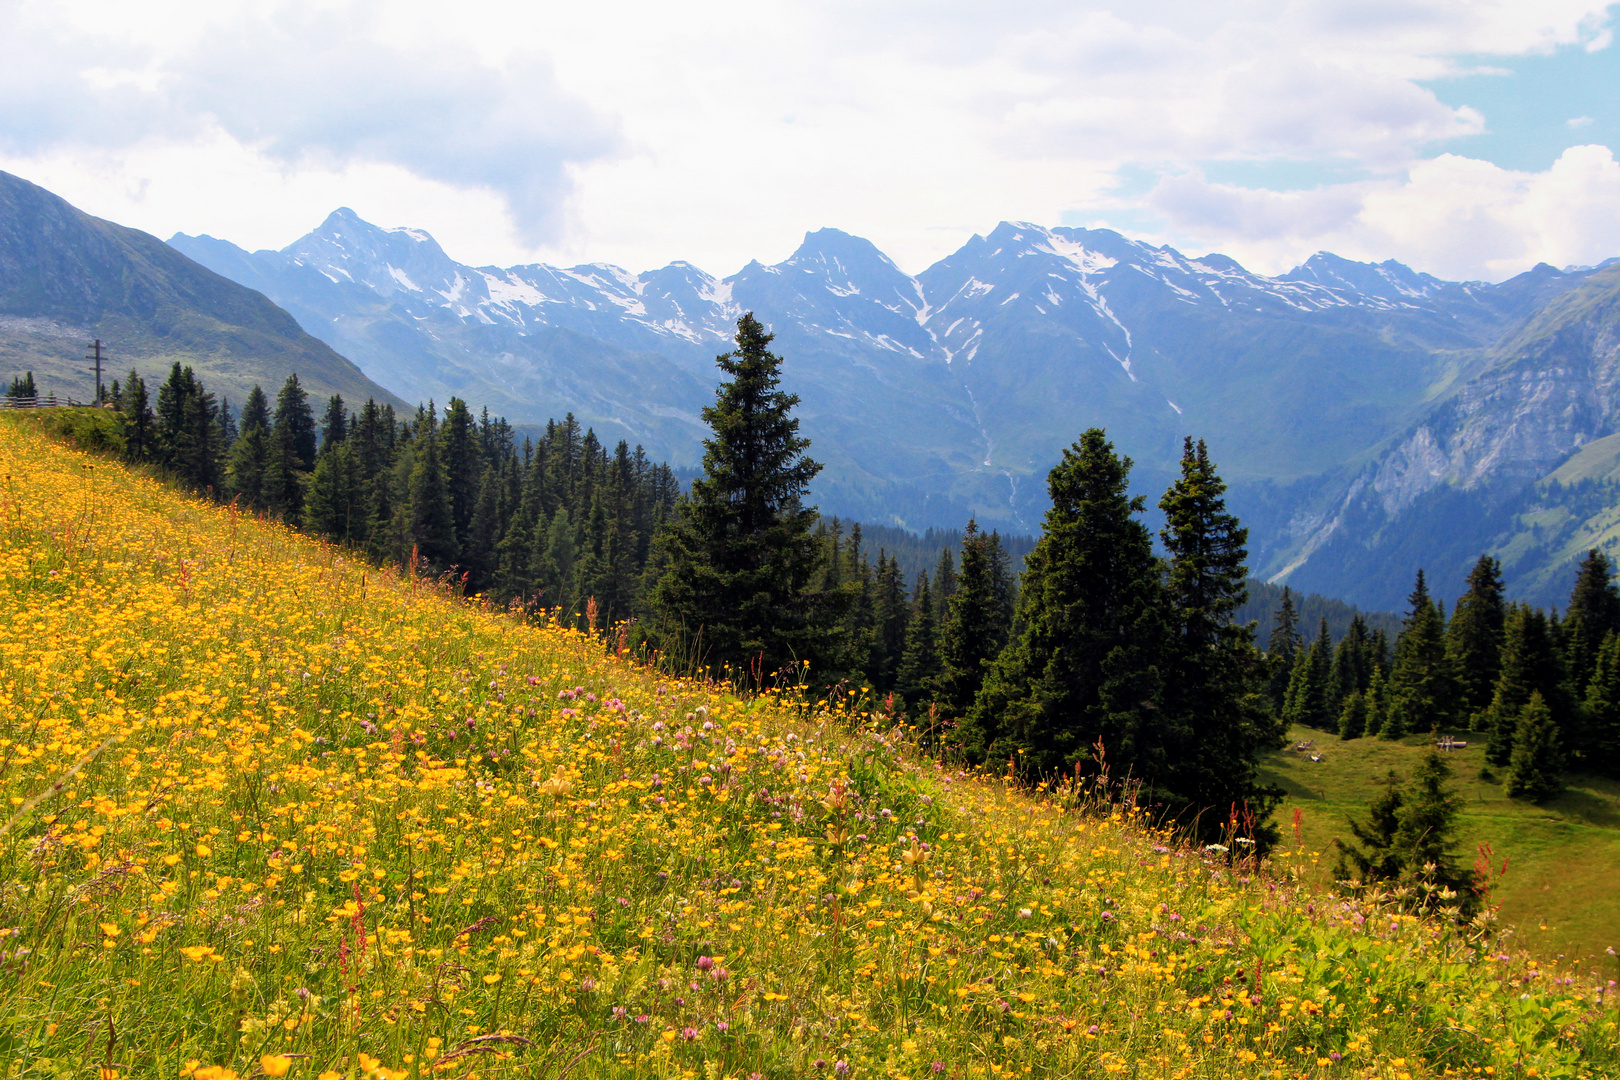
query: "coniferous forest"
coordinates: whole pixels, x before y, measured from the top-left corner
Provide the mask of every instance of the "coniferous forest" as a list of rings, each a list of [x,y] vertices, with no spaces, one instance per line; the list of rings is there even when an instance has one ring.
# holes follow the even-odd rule
[[[294,374],[270,397],[256,386],[238,411],[209,392],[189,369],[176,364],[154,396],[135,371],[111,387],[128,461],[152,463],[203,494],[447,581],[464,593],[599,633],[675,663],[757,686],[808,683],[814,693],[865,694],[889,715],[908,715],[930,743],[1024,781],[1128,776],[1139,797],[1211,839],[1239,835],[1262,848],[1276,837],[1268,815],[1278,793],[1258,783],[1257,762],[1296,723],[1349,738],[1394,738],[1459,727],[1479,732],[1511,795],[1539,801],[1559,791],[1564,768],[1620,761],[1620,593],[1602,553],[1587,558],[1563,617],[1506,602],[1497,562],[1482,556],[1449,619],[1419,574],[1406,617],[1394,638],[1355,613],[1335,644],[1325,620],[1307,628],[1286,588],[1263,648],[1239,614],[1248,600],[1246,530],[1225,508],[1224,486],[1203,443],[1187,439],[1180,476],[1157,504],[1166,521],[1156,538],[1142,521],[1145,500],[1127,495],[1131,465],[1098,429],[1083,432],[1048,478],[1052,507],[1019,575],[1003,539],[971,522],[933,567],[905,578],[898,558],[867,543],[858,524],[823,518],[805,503],[816,471],[763,327],[750,316],[739,322],[736,351],[723,356],[702,471],[685,494],[672,470],[622,441],[610,449],[569,416],[519,443],[511,425],[454,399],[401,416],[372,400],[355,410],[336,395],[316,408]]]

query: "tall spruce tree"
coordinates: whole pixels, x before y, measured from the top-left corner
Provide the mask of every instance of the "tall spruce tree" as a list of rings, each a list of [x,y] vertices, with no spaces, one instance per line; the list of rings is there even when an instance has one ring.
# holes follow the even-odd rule
[[[935,607],[935,617],[936,625],[943,625],[949,614],[949,604],[957,589],[958,584],[955,555],[952,547],[946,546],[941,551],[931,580]]]
[[[1330,682],[1332,671],[1332,646],[1327,622],[1324,617],[1320,623],[1318,635],[1309,647],[1298,654],[1290,679],[1282,716],[1285,725],[1303,725],[1322,730],[1335,730],[1336,713],[1333,709]]]
[[[155,451],[154,439],[155,417],[152,411],[145,382],[136,370],[132,368],[119,390],[117,401],[122,420],[125,439],[124,460],[132,462],[144,462],[152,459]]]
[[[1507,766],[1512,758],[1514,740],[1522,711],[1534,694],[1539,693],[1553,723],[1557,726],[1569,713],[1569,703],[1565,693],[1565,674],[1547,614],[1519,603],[1510,607],[1506,620],[1500,667],[1485,725],[1487,732],[1486,758],[1490,765]]]
[[[1446,647],[1456,681],[1458,707],[1461,715],[1476,730],[1482,730],[1485,710],[1489,707],[1500,668],[1506,613],[1504,587],[1499,560],[1482,554],[1466,579],[1467,589],[1459,599],[1447,629]]]
[[[290,453],[288,465],[297,472],[308,473],[313,469],[317,452],[317,430],[314,415],[306,392],[299,381],[297,374],[293,373],[287,379],[278,394],[273,429],[282,431],[286,446]]]
[[[1579,565],[1564,622],[1564,655],[1572,689],[1577,696],[1583,696],[1595,666],[1597,654],[1603,640],[1610,632],[1620,631],[1620,592],[1614,580],[1610,561],[1600,550],[1593,548]]]
[[[1329,692],[1328,710],[1336,716],[1351,695],[1359,692],[1364,693],[1369,688],[1376,663],[1373,653],[1373,642],[1364,617],[1359,612],[1353,616],[1345,634],[1334,651],[1328,680]]]
[[[1584,702],[1586,747],[1585,760],[1593,770],[1614,778],[1620,778],[1620,633],[1611,631],[1604,639],[1598,652]]]
[[[320,448],[333,446],[346,440],[348,432],[348,412],[340,394],[334,393],[328,400],[327,405],[323,413],[320,428]]]
[[[946,717],[957,718],[965,716],[981,686],[989,666],[1005,645],[1009,624],[1004,620],[993,577],[993,552],[989,537],[978,529],[976,522],[970,519],[962,536],[960,569],[956,591],[950,600],[948,615],[940,631],[940,671],[936,679],[935,699]]]
[[[1515,731],[1505,792],[1512,798],[1520,798],[1539,803],[1561,792],[1564,787],[1561,775],[1565,759],[1557,725],[1540,691],[1534,691],[1520,712]]]
[[[1275,723],[1263,695],[1267,673],[1254,641],[1254,625],[1236,623],[1236,613],[1247,598],[1247,531],[1223,500],[1226,487],[1209,456],[1205,441],[1184,441],[1180,475],[1158,502],[1166,521],[1159,535],[1169,563],[1165,581],[1168,633],[1162,657],[1164,726],[1175,738],[1168,788],[1194,811],[1215,810],[1208,828],[1216,829],[1222,812],[1246,804],[1265,823],[1273,793],[1261,791],[1255,778],[1259,754],[1282,743],[1282,728]],[[1258,839],[1273,840],[1269,825],[1262,824]]]
[[[896,691],[901,695],[909,710],[917,710],[933,697],[935,681],[939,672],[939,655],[937,635],[936,608],[928,576],[925,570],[918,575],[914,591],[913,610],[906,631],[904,648],[896,676]]]
[[[255,384],[246,399],[238,426],[238,435],[230,450],[227,466],[227,488],[249,508],[260,509],[266,507],[265,488],[269,459],[270,417],[267,398],[260,387]]]
[[[410,473],[407,499],[404,507],[407,523],[407,540],[431,567],[443,569],[453,566],[459,553],[448,489],[449,485],[441,454],[435,411],[431,401],[412,441],[415,453]]]
[[[1269,674],[1269,694],[1274,712],[1280,716],[1285,708],[1287,692],[1303,641],[1299,626],[1299,615],[1290,587],[1284,586],[1283,594],[1268,641],[1266,655]]]
[[[1423,571],[1419,569],[1413,591],[1409,597],[1409,611],[1395,646],[1395,655],[1389,678],[1384,720],[1379,733],[1382,738],[1395,739],[1452,723],[1455,709],[1455,688],[1446,651],[1444,618],[1428,591]]]
[[[667,570],[654,588],[655,634],[664,643],[701,634],[704,659],[741,668],[756,658],[769,671],[806,661],[836,669],[844,660],[835,635],[808,591],[816,571],[815,510],[803,505],[810,481],[822,467],[805,455],[810,441],[798,435],[799,421],[791,414],[799,398],[780,389],[781,358],[768,351],[772,337],[750,312],[738,320],[735,351],[716,357],[725,378],[702,417],[714,433],[704,441],[703,475],[694,480],[690,495],[665,524],[659,538]]]
[[[973,760],[1000,762],[1022,754],[1026,773],[1034,778],[1066,772],[1093,760],[1093,746],[1101,740],[1116,777],[1128,774],[1163,794],[1171,783],[1174,751],[1185,741],[1167,727],[1160,662],[1167,633],[1165,592],[1149,531],[1139,519],[1145,500],[1127,495],[1130,460],[1116,455],[1101,428],[1085,431],[1048,476],[1051,503],[1041,536],[1026,561],[1018,615],[1020,634],[996,659],[960,730],[961,748]]]

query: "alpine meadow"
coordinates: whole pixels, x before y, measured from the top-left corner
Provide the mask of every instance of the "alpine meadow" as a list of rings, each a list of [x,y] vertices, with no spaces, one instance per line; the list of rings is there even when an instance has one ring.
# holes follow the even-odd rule
[[[8,1077],[372,1080],[641,1076],[667,1078],[1116,1076],[1125,1078],[1529,1076],[1596,1079],[1620,1072],[1614,984],[1604,972],[1546,966],[1503,945],[1491,919],[1488,881],[1448,877],[1451,806],[1437,755],[1390,831],[1391,870],[1324,885],[1331,856],[1277,830],[1257,764],[1284,734],[1267,692],[1281,678],[1233,615],[1243,601],[1244,536],[1203,447],[1187,442],[1181,477],[1164,497],[1163,560],[1125,487],[1130,462],[1087,430],[1052,474],[1053,509],[1015,590],[997,542],[969,525],[948,604],[936,610],[924,577],[902,623],[879,633],[860,559],[800,502],[812,471],[762,330],[747,319],[711,410],[705,473],[652,538],[636,595],[663,606],[644,629],[466,588],[445,566],[295,529],[292,517],[213,499],[171,468],[122,461],[129,417],[108,408],[0,414],[0,590],[0,787],[11,808],[0,830],[0,1067]],[[422,480],[443,438],[424,417],[406,480]],[[1529,746],[1540,706],[1526,700],[1513,715]],[[784,590],[757,613],[725,597]],[[456,523],[394,517],[451,538]],[[693,623],[725,627],[706,653]],[[861,676],[880,654],[887,688]]]

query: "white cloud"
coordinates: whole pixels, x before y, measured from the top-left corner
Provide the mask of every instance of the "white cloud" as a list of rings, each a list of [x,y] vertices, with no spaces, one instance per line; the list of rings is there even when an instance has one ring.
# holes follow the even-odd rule
[[[140,5],[0,0],[0,166],[48,185],[89,209],[159,233],[209,231],[251,246],[281,246],[343,203],[380,223],[424,226],[467,262],[610,259],[640,270],[681,257],[726,274],[749,258],[782,259],[806,230],[831,224],[868,237],[914,271],[1004,218],[1049,221],[1128,208],[1160,213],[1166,242],[1226,249],[1274,265],[1341,242],[1363,257],[1429,250],[1395,236],[1404,190],[1472,210],[1485,232],[1434,257],[1476,276],[1568,242],[1523,231],[1561,228],[1552,212],[1530,213],[1537,182],[1487,166],[1479,177],[1454,158],[1414,165],[1434,144],[1484,129],[1490,118],[1445,105],[1419,83],[1487,58],[1604,42],[1607,10],[1601,0],[1163,0],[1036,0],[992,7],[973,0],[789,0],[778,4],[717,0],[694,5],[501,0],[462,9],[424,0],[155,0]],[[1374,178],[1297,194],[1242,190],[1207,183],[1193,163],[1210,160],[1327,162]],[[1116,193],[1128,167],[1168,176],[1147,197],[1122,201]],[[1467,230],[1412,221],[1423,237]]]
[[[1596,263],[1620,253],[1620,166],[1606,146],[1572,146],[1545,172],[1511,171],[1483,161],[1450,154],[1417,164],[1403,177],[1327,186],[1304,192],[1264,192],[1210,183],[1194,172],[1162,180],[1144,202],[1167,220],[1178,242],[1220,249],[1261,272],[1281,272],[1316,247],[1361,260],[1395,259],[1446,278],[1500,280],[1542,261],[1558,266]]]
[[[1570,118],[1565,121],[1566,126],[1572,129],[1576,129],[1589,126],[1594,123],[1594,119],[1589,116],[1579,116]]]

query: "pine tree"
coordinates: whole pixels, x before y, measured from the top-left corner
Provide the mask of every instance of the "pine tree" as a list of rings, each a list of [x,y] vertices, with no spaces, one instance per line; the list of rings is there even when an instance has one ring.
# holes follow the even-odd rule
[[[1457,907],[1464,917],[1471,915],[1477,903],[1473,870],[1461,867],[1450,849],[1456,838],[1456,822],[1463,802],[1448,785],[1453,773],[1450,765],[1439,752],[1431,748],[1421,761],[1415,772],[1400,813],[1395,842],[1405,864],[1405,878],[1417,889],[1415,905],[1425,909]]]
[[[28,371],[25,376],[15,377],[7,390],[7,397],[14,399],[35,399],[38,393],[32,371]]]
[[[714,434],[704,441],[703,473],[660,535],[668,567],[653,593],[658,635],[665,640],[701,633],[708,662],[742,668],[754,657],[767,671],[806,661],[836,671],[845,661],[835,631],[809,594],[816,568],[815,510],[802,506],[810,481],[822,467],[804,454],[810,442],[798,434],[798,420],[790,414],[800,399],[779,389],[781,358],[768,351],[772,338],[750,312],[737,323],[736,350],[716,358],[726,378],[702,416]]]
[[[1333,710],[1330,692],[1331,658],[1331,640],[1326,619],[1320,622],[1319,634],[1310,647],[1299,654],[1289,684],[1282,717],[1285,725],[1303,725],[1322,730],[1333,730],[1337,717]]]
[[[1423,572],[1419,569],[1414,589],[1409,598],[1409,611],[1395,646],[1395,656],[1388,684],[1388,699],[1380,737],[1390,740],[1449,724],[1454,716],[1455,691],[1445,647],[1445,618],[1429,596]]]
[[[1523,709],[1535,693],[1539,693],[1555,725],[1568,715],[1569,705],[1565,692],[1564,670],[1552,637],[1550,622],[1545,614],[1526,605],[1513,605],[1507,614],[1499,674],[1486,715],[1487,740],[1486,757],[1490,765],[1505,766],[1510,763],[1515,735]]]
[[[1503,582],[1499,560],[1482,554],[1467,578],[1467,589],[1458,602],[1447,629],[1446,649],[1456,681],[1459,712],[1477,730],[1490,703],[1500,667],[1506,612]]]
[[[1585,760],[1597,771],[1614,778],[1620,778],[1620,633],[1611,631],[1604,639],[1597,654],[1592,677],[1589,681],[1584,706],[1586,717],[1584,728],[1587,741]]]
[[[1375,666],[1369,686],[1365,694],[1366,710],[1364,734],[1368,736],[1375,736],[1380,734],[1385,720],[1388,691],[1383,666]]]
[[[1601,551],[1594,547],[1579,565],[1563,627],[1565,642],[1563,651],[1572,688],[1577,697],[1584,696],[1603,639],[1612,631],[1620,631],[1620,592],[1613,579],[1611,564]]]
[[[997,762],[1022,754],[1026,773],[1036,777],[1065,772],[1092,758],[1092,746],[1101,740],[1117,776],[1127,773],[1161,792],[1170,783],[1175,736],[1165,725],[1160,657],[1167,632],[1164,589],[1149,532],[1139,519],[1145,500],[1127,495],[1130,461],[1115,454],[1102,429],[1086,430],[1048,476],[1052,505],[1034,550],[1027,559],[1017,618],[1022,632],[996,659],[960,731],[962,749],[972,760]]]
[[[927,572],[918,574],[915,590],[914,607],[906,631],[904,648],[896,676],[896,691],[902,696],[909,710],[917,710],[923,703],[932,699],[940,665],[937,637],[936,609]]]
[[[333,447],[346,440],[348,433],[348,414],[341,395],[334,393],[328,400],[322,419],[320,429],[320,448]]]
[[[1354,842],[1334,841],[1339,852],[1334,876],[1356,890],[1374,884],[1405,884],[1409,891],[1404,894],[1404,906],[1420,910],[1455,908],[1462,917],[1469,917],[1477,906],[1473,871],[1460,867],[1450,849],[1454,841],[1461,802],[1448,783],[1453,773],[1448,762],[1432,748],[1421,762],[1408,789],[1393,770],[1385,779],[1385,791],[1372,802],[1366,822],[1348,821]]]
[[[1275,616],[1273,626],[1268,642],[1266,656],[1270,674],[1269,693],[1274,713],[1281,716],[1285,708],[1287,692],[1303,641],[1298,625],[1299,616],[1290,588],[1285,585],[1279,608]]]
[[[323,444],[311,477],[302,512],[305,530],[340,542],[363,542],[368,515],[363,499],[353,447],[341,440]]]
[[[435,416],[431,403],[413,444],[416,451],[410,475],[406,506],[407,536],[421,558],[433,567],[444,569],[454,564],[458,550],[447,480],[441,456]]]
[[[953,549],[948,546],[942,549],[932,579],[936,625],[943,625],[949,614],[949,604],[957,589],[957,576]]]
[[[1247,529],[1226,509],[1224,484],[1210,458],[1204,440],[1184,442],[1180,475],[1158,503],[1166,518],[1159,536],[1169,560],[1165,583],[1169,633],[1164,650],[1164,727],[1175,739],[1169,788],[1192,808],[1226,810],[1246,804],[1265,822],[1272,793],[1259,790],[1255,765],[1262,751],[1282,743],[1283,729],[1275,722],[1264,698],[1267,671],[1254,644],[1254,625],[1236,623],[1235,615],[1247,597]],[[1268,824],[1254,838],[1269,843],[1274,838]]]
[[[975,521],[969,520],[962,539],[960,572],[955,593],[950,601],[948,616],[940,631],[940,653],[941,671],[937,677],[935,699],[946,717],[955,718],[965,716],[982,684],[988,667],[1006,643],[1007,627],[1003,620],[994,588],[989,538],[979,530]]]
[[[1334,874],[1338,881],[1367,883],[1392,881],[1400,877],[1405,868],[1406,863],[1397,841],[1406,800],[1400,777],[1391,769],[1384,781],[1384,792],[1371,802],[1366,822],[1349,819],[1348,824],[1354,840],[1348,843],[1337,838],[1334,843],[1338,853]]]
[[[313,469],[317,450],[315,419],[305,391],[294,373],[289,376],[278,395],[272,431],[283,431],[284,445],[290,452],[287,463],[290,468],[298,472],[308,473]]]
[[[1506,791],[1510,798],[1521,798],[1540,803],[1561,792],[1564,786],[1560,774],[1564,764],[1564,756],[1558,731],[1551,712],[1539,690],[1535,691],[1521,710],[1514,733]]]
[[[1354,691],[1346,698],[1337,722],[1338,733],[1341,740],[1350,740],[1362,737],[1366,733],[1369,709],[1366,693],[1362,691]]]
[[[1328,679],[1328,712],[1336,717],[1351,694],[1367,691],[1371,683],[1372,673],[1376,664],[1372,653],[1373,643],[1364,618],[1358,612],[1352,618],[1346,633],[1334,651]]]
[[[464,556],[468,553],[468,534],[476,507],[483,464],[481,460],[477,425],[465,402],[453,395],[448,402],[438,429],[440,444],[438,452],[445,474],[451,514],[458,548]]]
[[[155,453],[154,439],[155,417],[150,406],[146,385],[136,370],[132,369],[120,389],[117,398],[125,439],[125,461],[140,462],[151,460]]]
[[[897,561],[880,548],[877,568],[874,578],[873,606],[874,637],[867,677],[878,693],[883,694],[895,689],[899,669],[905,649],[910,613],[901,572]]]

